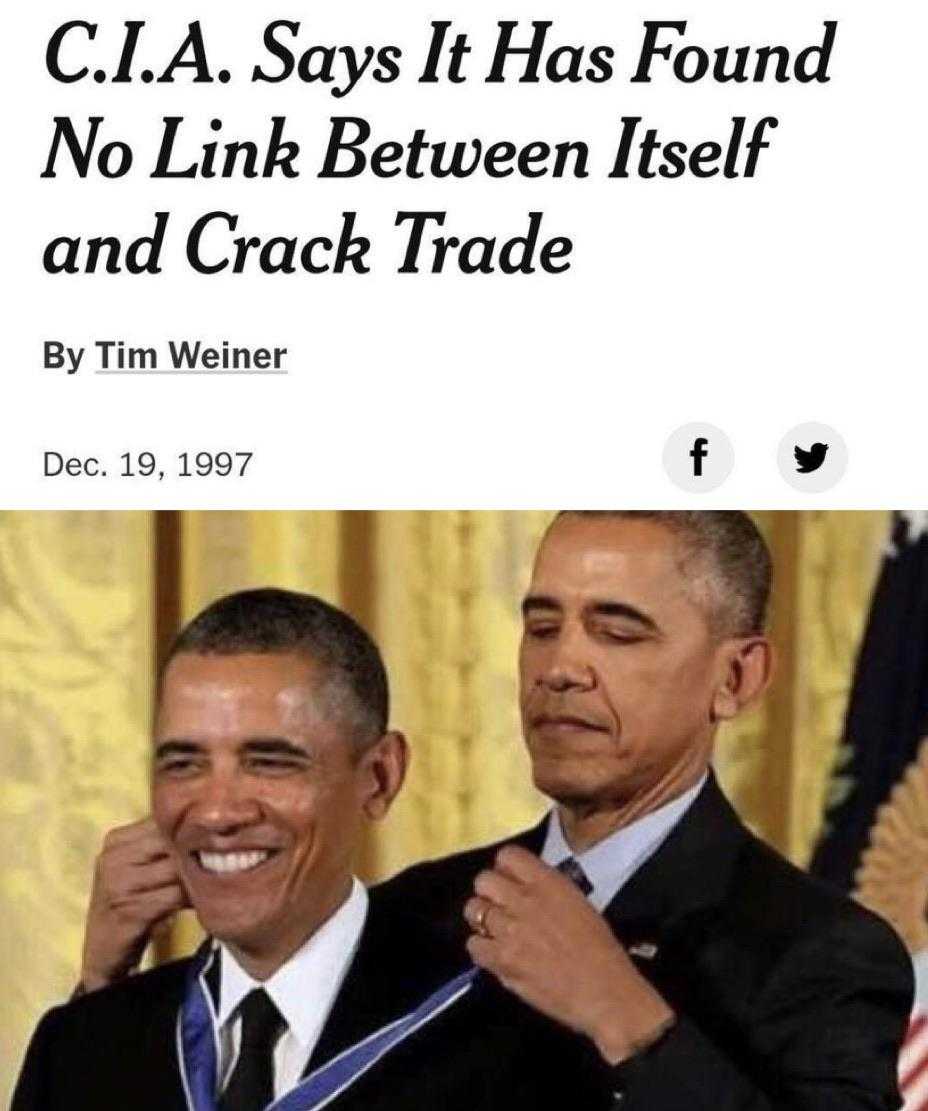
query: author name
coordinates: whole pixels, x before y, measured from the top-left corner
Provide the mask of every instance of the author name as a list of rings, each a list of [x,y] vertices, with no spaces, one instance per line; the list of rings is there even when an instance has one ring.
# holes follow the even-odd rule
[[[95,341],[89,345],[72,347],[61,341],[47,339],[43,343],[43,368],[62,371],[70,375],[77,373],[82,367],[89,351],[97,364],[92,370],[98,373],[188,371],[280,371],[286,369],[287,348],[238,346],[224,339],[217,345],[210,345],[199,339],[168,340],[165,350],[150,346],[134,346],[123,340],[107,339]]]

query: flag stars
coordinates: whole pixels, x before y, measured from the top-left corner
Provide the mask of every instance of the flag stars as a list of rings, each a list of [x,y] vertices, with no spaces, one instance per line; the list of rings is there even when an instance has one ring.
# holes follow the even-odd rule
[[[897,543],[895,536],[889,540],[886,549],[887,558],[896,558],[901,552],[900,544],[904,547],[913,546],[919,542],[923,536],[928,536],[928,511],[915,510],[899,511],[898,516],[906,527],[904,539]]]

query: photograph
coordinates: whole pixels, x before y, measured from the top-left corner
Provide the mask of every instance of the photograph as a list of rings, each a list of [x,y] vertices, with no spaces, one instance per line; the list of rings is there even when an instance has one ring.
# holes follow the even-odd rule
[[[0,813],[6,849],[0,929],[6,999],[2,1079],[16,1111],[82,1107],[187,1108],[591,1108],[864,1108],[916,1106],[928,1052],[918,1013],[919,967],[928,950],[925,914],[928,830],[928,512],[569,510],[565,511],[13,512],[0,513]]]

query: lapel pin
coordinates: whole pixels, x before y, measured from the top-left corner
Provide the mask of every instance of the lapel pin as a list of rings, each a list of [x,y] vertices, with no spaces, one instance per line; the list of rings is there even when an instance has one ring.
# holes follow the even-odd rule
[[[628,951],[630,955],[646,960],[652,960],[657,956],[658,948],[655,943],[646,941],[636,943],[630,946]]]

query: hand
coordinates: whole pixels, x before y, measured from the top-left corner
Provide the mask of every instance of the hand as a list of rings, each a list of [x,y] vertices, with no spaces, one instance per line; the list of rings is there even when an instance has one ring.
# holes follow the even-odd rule
[[[465,905],[464,917],[475,932],[466,943],[472,959],[532,1007],[594,1041],[602,1056],[615,1065],[654,1042],[674,1021],[673,1011],[636,968],[602,917],[569,879],[518,846],[506,846],[498,853],[494,869],[479,873],[474,884],[475,895]]]
[[[138,965],[155,925],[189,904],[166,844],[152,819],[148,818],[113,830],[105,836],[102,849],[97,858],[85,932],[80,983],[85,990],[92,991],[124,978]]]

